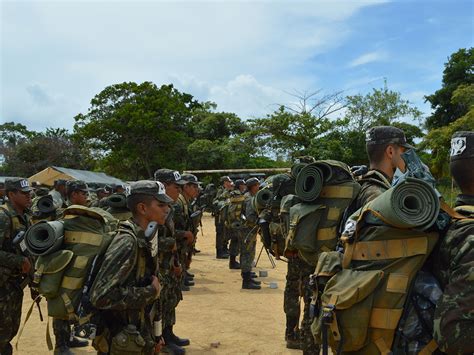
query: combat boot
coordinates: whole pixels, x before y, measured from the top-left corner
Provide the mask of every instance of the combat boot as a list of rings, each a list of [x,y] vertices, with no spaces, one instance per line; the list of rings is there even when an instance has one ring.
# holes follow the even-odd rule
[[[170,326],[170,335],[173,342],[177,345],[181,347],[182,347],[190,345],[190,340],[185,338],[181,338],[175,335],[173,330],[173,326]]]
[[[189,278],[185,278],[184,281],[184,285],[189,287],[190,286],[194,286],[195,284],[193,280]]]
[[[163,349],[164,352],[169,353],[175,355],[184,355],[185,353],[185,349],[175,343],[171,332],[170,327],[165,327],[163,330],[163,339],[165,343],[165,347]]]
[[[256,278],[259,276],[254,272],[250,272],[251,276],[251,278]]]
[[[302,346],[299,332],[298,328],[299,318],[297,317],[291,317],[287,316],[286,319],[286,326],[285,335],[286,347],[289,349],[297,349],[302,350]]]
[[[192,279],[196,276],[188,271],[185,271],[186,276]]]
[[[229,269],[240,269],[240,263],[236,261],[236,256],[232,255],[231,255],[229,261]]]
[[[261,285],[261,281],[256,280],[252,278],[251,277],[251,282],[257,285]]]
[[[222,249],[217,249],[216,256],[217,259],[225,259],[229,258],[229,254],[227,253]]]
[[[251,277],[250,276],[250,272],[243,272],[242,275],[242,289],[258,290],[261,289],[261,286],[256,284],[251,281],[253,281]]]

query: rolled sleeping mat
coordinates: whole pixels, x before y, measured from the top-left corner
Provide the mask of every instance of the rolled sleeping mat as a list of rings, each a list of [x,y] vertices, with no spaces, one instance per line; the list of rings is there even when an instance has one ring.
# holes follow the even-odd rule
[[[435,191],[431,185],[422,180],[414,178],[407,178],[390,189],[386,191],[375,199],[368,203],[364,210],[368,210],[371,212],[366,214],[364,219],[366,223],[373,224],[385,224],[399,228],[413,228],[422,230],[426,230],[436,222],[440,207],[439,199]]]
[[[56,251],[60,248],[63,242],[64,234],[64,230],[63,221],[41,221],[28,229],[25,236],[26,247],[31,254],[35,256],[47,255]]]
[[[46,195],[41,197],[40,197],[37,202],[37,207],[41,214],[49,214],[55,211],[57,208],[54,204],[53,197],[50,195]]]
[[[119,193],[115,193],[117,194],[113,194],[107,198],[107,204],[109,207],[116,208],[126,208],[127,206],[126,202],[126,198],[125,194]]]
[[[301,169],[296,179],[295,188],[295,193],[302,201],[307,202],[312,202],[318,198],[322,189],[324,181],[324,171],[320,168],[318,164],[314,163],[307,165]]]
[[[273,196],[272,192],[268,189],[264,188],[266,189],[259,190],[254,197],[255,205],[258,209],[264,208],[266,206],[270,204]]]
[[[295,163],[291,168],[291,175],[296,179],[298,175],[301,170],[302,169],[309,164],[303,163]]]

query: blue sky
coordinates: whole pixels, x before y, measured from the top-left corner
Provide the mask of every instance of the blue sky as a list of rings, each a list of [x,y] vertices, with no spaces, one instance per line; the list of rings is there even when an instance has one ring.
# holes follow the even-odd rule
[[[342,90],[349,95],[368,92],[373,87],[381,88],[386,77],[390,89],[398,91],[428,115],[430,109],[422,97],[440,88],[444,63],[449,55],[460,48],[473,46],[474,33],[474,13],[472,1],[259,1],[100,1],[1,1],[0,14],[1,46],[0,121],[16,121],[36,130],[52,127],[72,128],[76,113],[86,112],[92,97],[108,85],[128,81],[152,81],[157,84],[172,83],[179,89],[194,95],[199,99],[217,102],[218,110],[235,112],[245,119],[265,115],[275,109],[275,104],[290,104],[294,98],[287,92],[323,90],[327,93]]]

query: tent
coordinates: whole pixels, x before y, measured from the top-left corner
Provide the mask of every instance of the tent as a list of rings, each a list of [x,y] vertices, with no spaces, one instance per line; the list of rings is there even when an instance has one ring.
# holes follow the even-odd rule
[[[50,186],[54,186],[54,181],[58,179],[71,180],[81,180],[89,184],[96,184],[100,185],[113,184],[125,184],[122,180],[116,178],[108,175],[102,172],[96,172],[52,166],[45,169],[35,174],[28,179],[30,183],[36,181],[43,185]]]

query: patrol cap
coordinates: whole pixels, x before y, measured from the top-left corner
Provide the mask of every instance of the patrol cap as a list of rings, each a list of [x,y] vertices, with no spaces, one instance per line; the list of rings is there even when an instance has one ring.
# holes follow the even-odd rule
[[[182,180],[186,182],[186,184],[192,183],[193,184],[197,184],[197,185],[201,183],[195,175],[191,174],[184,174],[181,176]]]
[[[79,191],[88,192],[88,187],[86,183],[84,181],[80,180],[71,180],[66,182],[66,190],[68,194],[73,192],[75,191]]]
[[[237,179],[234,184],[235,184],[236,189],[237,188],[241,185],[246,185],[246,182],[242,179]]]
[[[156,198],[158,201],[170,204],[170,203],[175,202],[166,194],[164,185],[159,181],[145,180],[142,180],[131,183],[129,196],[140,194],[146,195],[150,195]]]
[[[255,177],[251,177],[253,178],[248,179],[246,182],[247,187],[250,187],[256,185],[260,183],[259,179]]]
[[[32,191],[32,189],[29,184],[28,180],[24,178],[7,178],[5,181],[5,190],[8,191],[17,191],[28,192]]]
[[[376,145],[389,144],[393,143],[408,149],[413,149],[414,147],[407,143],[404,131],[396,127],[390,126],[375,126],[366,131],[366,145]]]
[[[225,182],[233,182],[231,178],[228,176],[223,176],[220,178],[220,182],[223,184]]]
[[[54,186],[65,186],[67,182],[67,180],[63,179],[58,179],[54,181]]]
[[[157,169],[159,170],[155,171],[154,178],[157,181],[169,183],[175,183],[181,185],[185,185],[187,182],[183,180],[181,175],[178,171],[174,170],[166,169]]]
[[[453,161],[463,159],[474,158],[474,131],[460,131],[454,133],[451,140],[450,160]]]

